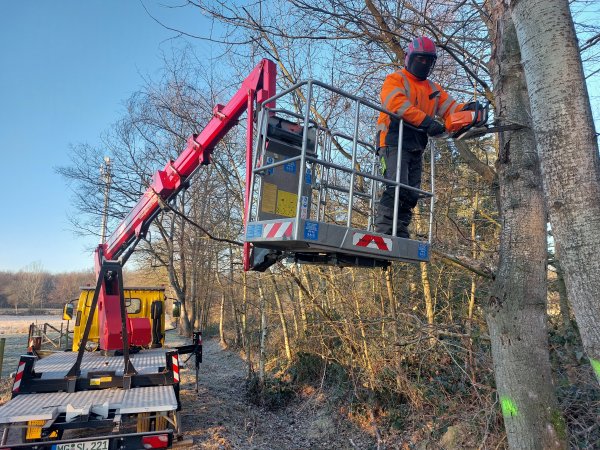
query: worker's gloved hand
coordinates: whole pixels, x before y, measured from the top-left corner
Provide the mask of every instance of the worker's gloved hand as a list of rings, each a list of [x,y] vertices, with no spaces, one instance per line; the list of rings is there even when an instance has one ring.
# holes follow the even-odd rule
[[[474,101],[466,104],[462,109],[464,111],[469,111],[467,110],[475,111],[475,110],[479,111],[483,110],[483,106],[480,102],[476,101]]]
[[[427,134],[432,137],[437,136],[445,132],[445,127],[441,124],[435,120],[428,116],[427,116],[419,127],[426,131]]]

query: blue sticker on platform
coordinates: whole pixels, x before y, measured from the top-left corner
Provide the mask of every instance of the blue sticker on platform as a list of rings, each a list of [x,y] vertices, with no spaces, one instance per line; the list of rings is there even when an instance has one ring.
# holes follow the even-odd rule
[[[429,244],[425,243],[419,243],[418,246],[418,255],[419,259],[428,259],[429,251]]]
[[[307,184],[311,184],[312,182],[312,178],[311,169],[309,168],[306,169],[305,182]]]
[[[284,171],[290,173],[296,173],[296,161],[292,161],[285,164],[284,165]]]
[[[274,158],[272,157],[267,157],[267,165],[275,163],[274,162]],[[274,172],[274,168],[269,168],[271,169],[267,169],[267,173],[268,175],[272,175]]]
[[[263,224],[250,224],[247,226],[246,235],[246,239],[251,239],[258,238],[262,237]]]
[[[304,230],[304,237],[305,239],[314,240],[318,240],[319,230],[319,223],[317,222],[306,221],[305,223]]]

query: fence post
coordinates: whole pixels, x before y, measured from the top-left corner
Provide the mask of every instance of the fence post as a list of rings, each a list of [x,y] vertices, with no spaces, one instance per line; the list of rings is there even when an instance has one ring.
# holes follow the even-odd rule
[[[4,357],[5,344],[6,338],[2,337],[1,339],[0,337],[0,378],[2,378],[3,356]]]

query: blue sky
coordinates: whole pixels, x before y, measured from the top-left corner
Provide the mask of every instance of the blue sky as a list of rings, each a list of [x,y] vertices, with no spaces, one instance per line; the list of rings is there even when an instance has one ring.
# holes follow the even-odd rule
[[[54,167],[68,164],[68,145],[83,142],[98,146],[101,133],[123,113],[123,101],[143,85],[144,78],[156,76],[162,64],[162,53],[184,44],[181,39],[172,39],[177,33],[165,29],[148,16],[139,0],[13,1],[3,0],[0,7],[0,136],[2,212],[0,223],[0,270],[18,270],[34,262],[40,262],[45,269],[54,272],[80,270],[93,267],[92,249],[97,245],[96,239],[86,239],[74,236],[68,218],[70,194],[62,177],[55,173]],[[159,6],[165,2],[143,1],[153,15],[174,28],[197,32],[208,25],[203,17],[192,9],[169,9]],[[206,42],[192,41],[199,54],[211,52]]]

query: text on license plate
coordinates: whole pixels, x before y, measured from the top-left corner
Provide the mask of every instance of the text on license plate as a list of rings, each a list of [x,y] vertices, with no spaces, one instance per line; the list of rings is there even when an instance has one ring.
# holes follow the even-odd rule
[[[94,441],[80,442],[76,443],[72,443],[56,444],[52,446],[52,450],[109,450],[109,440],[96,440]]]

